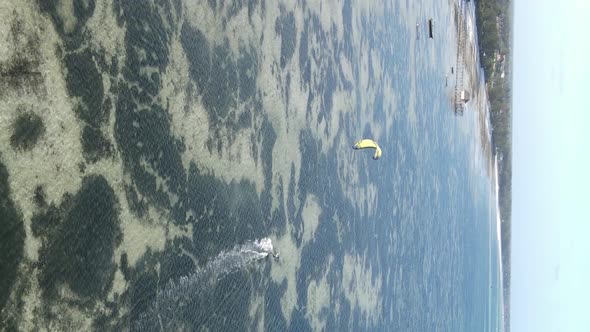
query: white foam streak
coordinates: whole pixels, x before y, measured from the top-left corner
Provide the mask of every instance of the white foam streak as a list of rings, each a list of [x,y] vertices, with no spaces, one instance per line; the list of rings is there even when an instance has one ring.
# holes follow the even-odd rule
[[[203,292],[211,289],[216,281],[231,273],[239,270],[257,261],[265,258],[274,252],[273,244],[270,238],[264,238],[259,240],[249,241],[242,245],[236,246],[230,251],[221,252],[217,257],[210,261],[202,268],[198,269],[193,273],[182,277],[176,281],[170,280],[164,289],[158,292],[155,300],[147,311],[141,314],[140,318],[133,325],[133,330],[143,331],[168,330],[175,327],[177,316],[177,310],[193,299],[198,298]]]

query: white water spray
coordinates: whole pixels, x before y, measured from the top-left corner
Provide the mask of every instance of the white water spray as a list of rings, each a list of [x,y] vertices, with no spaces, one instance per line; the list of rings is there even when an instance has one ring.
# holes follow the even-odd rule
[[[157,295],[150,308],[142,314],[132,327],[133,330],[143,331],[168,330],[176,325],[175,319],[177,311],[192,299],[197,297],[210,286],[228,274],[239,270],[254,262],[265,258],[275,252],[270,238],[264,238],[259,240],[249,241],[242,245],[236,246],[230,251],[222,252],[202,268],[198,268],[194,273],[182,277],[176,281],[171,280]]]

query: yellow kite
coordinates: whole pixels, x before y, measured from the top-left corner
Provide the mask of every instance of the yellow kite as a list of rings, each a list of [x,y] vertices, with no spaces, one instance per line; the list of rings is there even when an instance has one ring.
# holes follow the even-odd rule
[[[361,140],[356,142],[352,148],[356,149],[375,148],[375,153],[373,157],[374,161],[380,158],[382,154],[382,150],[381,149],[376,142],[370,139],[363,139]]]

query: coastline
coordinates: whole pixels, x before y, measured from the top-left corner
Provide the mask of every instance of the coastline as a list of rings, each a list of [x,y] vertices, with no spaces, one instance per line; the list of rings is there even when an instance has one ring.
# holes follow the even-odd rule
[[[490,263],[498,266],[499,299],[498,307],[499,321],[505,322],[507,315],[504,280],[504,273],[502,242],[502,216],[500,206],[500,178],[499,157],[493,146],[491,108],[488,92],[488,88],[485,79],[478,48],[479,42],[477,34],[477,20],[474,3],[457,0],[455,4],[455,25],[457,36],[457,72],[463,65],[462,81],[458,80],[455,89],[461,90],[465,89],[471,93],[471,99],[466,105],[463,116],[459,116],[459,126],[468,133],[475,133],[474,139],[471,143],[472,158],[474,158],[474,166],[476,170],[481,169],[489,180],[490,193],[495,201],[490,208],[495,207],[495,224],[492,218],[489,228],[490,232]],[[462,33],[465,38],[458,38]],[[497,259],[493,259],[493,255],[497,255]],[[461,57],[458,52],[462,52]],[[504,326],[503,322],[499,325]]]
[[[492,178],[494,173],[494,154],[492,146],[491,111],[484,75],[479,56],[477,39],[475,9],[471,3],[467,3],[462,0],[458,0],[455,6],[455,20],[457,35],[464,34],[463,43],[458,40],[457,49],[457,54],[462,51],[464,56],[458,57],[458,61],[455,75],[457,75],[461,65],[463,68],[463,78],[462,82],[457,82],[456,89],[465,89],[471,93],[471,100],[467,103],[463,118],[468,120],[468,125],[473,127],[478,132],[477,136],[479,140],[477,143],[481,157],[484,161],[487,174],[493,186]],[[468,113],[476,113],[471,115]]]
[[[471,11],[470,15],[466,16],[468,36],[465,47],[466,52],[465,61],[465,67],[469,75],[470,80],[468,87],[475,97],[477,103],[473,109],[477,114],[477,121],[481,151],[486,161],[488,176],[491,177],[494,172],[494,154],[492,150],[491,120],[490,105],[486,84],[484,79],[484,75],[479,56],[476,29],[475,7],[471,6],[465,9]]]
[[[502,260],[502,254],[501,231],[501,225],[502,221],[500,207],[500,201],[499,197],[500,193],[498,166],[498,157],[495,153],[494,160],[494,176],[495,180],[496,202],[496,236],[498,252],[498,258],[499,278],[499,282],[503,290],[504,280],[504,274]],[[501,306],[500,304],[501,316],[501,321],[504,321],[505,314],[504,309],[504,291],[502,290],[500,298]]]
[[[468,125],[473,127],[478,133],[478,142],[474,142],[477,147],[476,151],[483,160],[490,183],[490,188],[495,197],[496,222],[490,226],[495,228],[495,238],[490,240],[495,241],[498,260],[492,263],[498,264],[500,292],[499,297],[500,322],[505,322],[506,316],[506,304],[504,287],[504,272],[502,242],[502,217],[500,205],[500,177],[499,158],[497,152],[493,149],[492,131],[491,106],[488,93],[488,87],[485,81],[484,73],[478,48],[479,42],[477,34],[477,24],[476,9],[472,2],[468,3],[459,0],[456,9],[461,10],[457,29],[463,28],[465,33],[464,44],[458,47],[463,47],[464,55],[462,64],[465,71],[465,78],[464,87],[472,93],[472,98],[465,112],[465,117],[469,117]]]

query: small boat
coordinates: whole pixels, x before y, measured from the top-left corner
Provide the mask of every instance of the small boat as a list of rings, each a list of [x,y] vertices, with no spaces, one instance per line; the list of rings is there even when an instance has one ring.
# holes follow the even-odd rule
[[[429,31],[429,38],[433,39],[433,27],[434,23],[432,18],[431,17],[428,21]]]
[[[419,30],[420,24],[418,23],[416,23],[416,36],[419,41],[420,38],[420,34]]]

